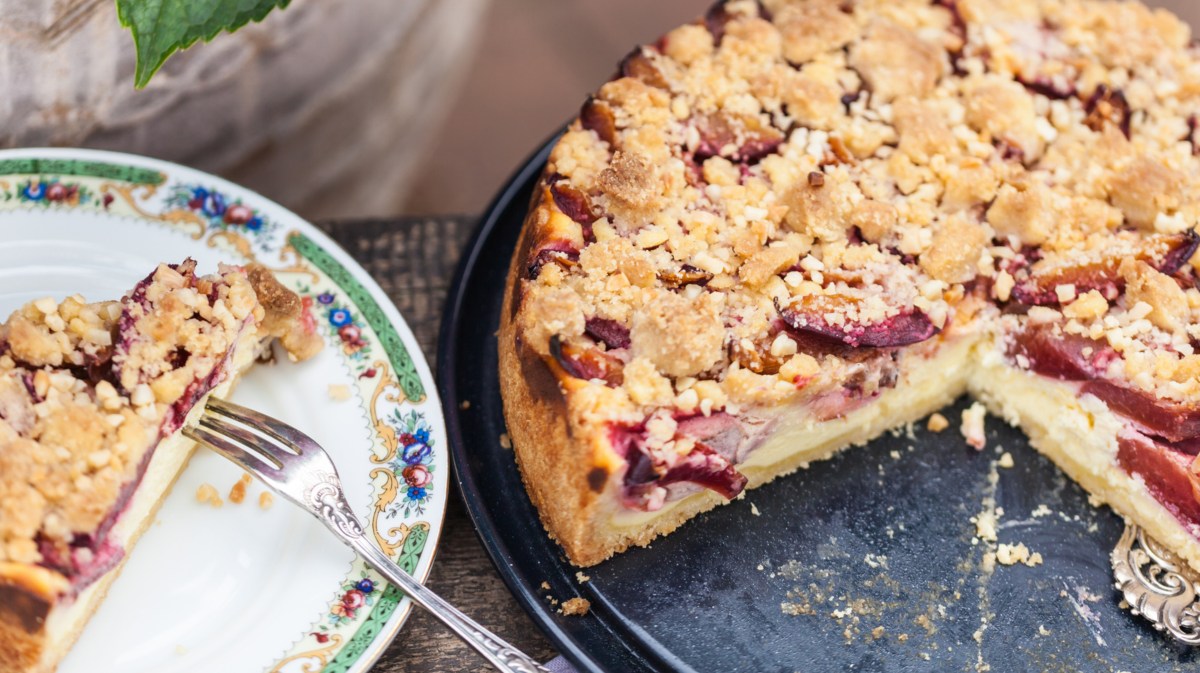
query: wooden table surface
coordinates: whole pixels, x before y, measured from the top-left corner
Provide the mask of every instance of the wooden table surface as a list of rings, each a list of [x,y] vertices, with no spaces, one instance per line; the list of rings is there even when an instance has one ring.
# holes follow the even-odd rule
[[[404,217],[393,220],[327,223],[320,226],[364,266],[396,304],[420,344],[431,369],[436,367],[436,343],[444,301],[461,250],[476,223],[473,217],[439,216],[435,217]],[[508,591],[485,552],[466,513],[459,493],[452,483],[449,504],[431,574],[427,585],[461,610],[535,658],[544,661],[556,656],[553,648]],[[492,671],[472,650],[457,639],[434,618],[418,609],[412,615],[371,673],[452,673],[460,671]]]

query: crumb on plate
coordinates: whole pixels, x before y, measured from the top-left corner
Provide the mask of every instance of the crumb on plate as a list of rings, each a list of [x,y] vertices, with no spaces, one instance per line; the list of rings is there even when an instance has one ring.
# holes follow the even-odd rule
[[[264,510],[270,509],[274,501],[273,495],[268,491],[264,491],[259,495],[258,502],[260,508]]]
[[[229,501],[235,504],[241,504],[245,498],[247,489],[251,482],[252,478],[250,474],[244,473],[240,479],[232,486],[228,495]]]
[[[1005,451],[999,458],[997,463],[998,467],[1003,468],[1011,468],[1015,466],[1014,460],[1010,452]]]
[[[328,387],[328,396],[335,401],[345,401],[351,398],[351,392],[349,387],[344,384],[330,384]]]
[[[203,483],[196,489],[195,497],[198,502],[202,504],[209,504],[216,508],[220,508],[224,503],[219,493],[215,487],[207,483]]]

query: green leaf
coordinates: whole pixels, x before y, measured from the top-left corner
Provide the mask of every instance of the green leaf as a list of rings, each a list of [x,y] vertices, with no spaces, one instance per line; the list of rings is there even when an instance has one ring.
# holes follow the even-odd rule
[[[251,21],[260,21],[273,9],[286,7],[291,0],[116,0],[119,19],[122,25],[129,28],[133,36],[137,55],[135,82],[136,88],[143,88],[171,54],[178,50],[187,48],[199,40],[210,41],[222,31],[233,32]]]

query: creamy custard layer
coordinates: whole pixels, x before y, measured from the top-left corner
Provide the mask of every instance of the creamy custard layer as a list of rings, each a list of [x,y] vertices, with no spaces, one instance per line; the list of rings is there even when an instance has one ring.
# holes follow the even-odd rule
[[[1087,491],[1139,525],[1153,538],[1177,553],[1200,571],[1200,543],[1150,492],[1141,478],[1127,473],[1117,462],[1118,436],[1127,423],[1093,395],[1078,395],[1078,385],[1049,378],[1008,365],[997,348],[988,348],[981,353],[980,366],[971,374],[969,390],[989,407],[990,411],[1022,429],[1027,434],[1032,445]]]
[[[802,407],[788,407],[774,412],[771,435],[736,467],[749,479],[747,488],[753,488],[819,460],[823,460],[848,446],[864,444],[892,428],[912,422],[948,405],[966,390],[977,336],[965,333],[946,343],[930,358],[912,358],[905,366],[896,387],[885,390],[873,401],[839,418],[822,421],[816,419]],[[667,503],[657,511],[647,512],[622,508],[613,515],[613,526],[618,529],[639,530],[655,519],[668,518],[674,511],[704,508],[717,495],[708,491],[701,491]]]
[[[1176,517],[1154,498],[1140,477],[1130,475],[1117,463],[1118,436],[1127,423],[1093,395],[1079,395],[1078,385],[1049,378],[1011,366],[993,342],[966,334],[943,346],[933,358],[908,363],[896,388],[889,389],[872,402],[837,419],[819,422],[801,408],[788,408],[777,413],[770,436],[737,467],[749,480],[747,488],[753,488],[849,447],[864,444],[888,430],[919,419],[946,406],[967,390],[981,400],[994,414],[1023,429],[1033,445],[1087,491],[1145,529],[1152,536],[1200,570],[1200,540],[1189,533]],[[710,508],[722,500],[713,492],[701,491],[667,503],[659,511],[645,512],[621,508],[613,514],[611,525],[616,530],[639,531],[656,520],[676,518]]]

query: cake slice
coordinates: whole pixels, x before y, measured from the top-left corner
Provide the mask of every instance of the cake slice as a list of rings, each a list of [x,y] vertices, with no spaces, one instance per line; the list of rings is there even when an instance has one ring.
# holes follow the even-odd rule
[[[704,17],[631,52],[556,143],[536,192],[510,269],[498,345],[505,416],[525,483],[547,529],[575,564],[590,565],[671,531],[692,516],[795,469],[930,413],[966,391],[1029,432],[1032,443],[1080,484],[1200,569],[1200,292],[1197,224],[1200,220],[1200,56],[1186,23],[1138,3],[1095,0],[733,0],[717,3]]]
[[[177,265],[161,265],[121,300],[89,304],[77,295],[58,303],[48,297],[19,308],[0,328],[0,673],[45,673],[53,671],[109,588],[138,537],[153,519],[157,508],[188,461],[194,447],[179,431],[188,418],[200,412],[209,395],[223,396],[277,337],[294,361],[312,356],[322,345],[312,322],[304,317],[300,300],[262,266],[223,266],[215,275],[199,276],[191,259]]]

